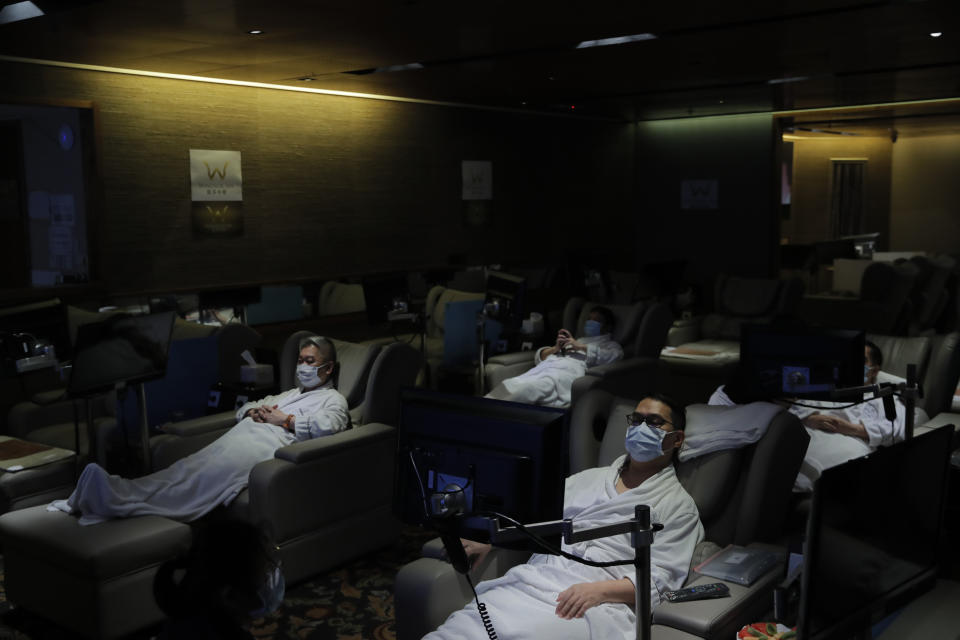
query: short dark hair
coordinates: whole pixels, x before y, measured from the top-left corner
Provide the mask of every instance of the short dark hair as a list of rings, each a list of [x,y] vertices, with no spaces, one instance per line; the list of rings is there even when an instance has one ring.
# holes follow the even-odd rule
[[[669,407],[671,412],[671,422],[675,430],[681,431],[685,431],[686,419],[685,406],[676,400],[664,394],[657,392],[653,392],[644,395],[640,400],[649,399],[657,401]]]
[[[615,317],[612,311],[608,308],[602,305],[598,305],[591,308],[589,314],[596,313],[602,316],[605,327],[612,330],[615,324]]]
[[[874,366],[881,367],[883,363],[883,354],[879,347],[873,341],[865,340],[865,347],[869,348],[870,355],[870,359]]]
[[[298,347],[301,352],[305,347],[312,346],[316,347],[327,361],[337,362],[337,357],[336,348],[333,342],[325,336],[314,335],[308,336],[300,340]]]

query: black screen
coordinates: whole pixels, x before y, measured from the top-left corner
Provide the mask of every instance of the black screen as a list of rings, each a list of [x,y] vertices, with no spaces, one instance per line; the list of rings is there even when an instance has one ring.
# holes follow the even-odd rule
[[[525,278],[495,271],[488,274],[486,286],[485,311],[487,317],[498,321],[506,328],[514,329],[520,327],[524,316]]]
[[[824,471],[815,484],[811,511],[808,521],[801,596],[799,636],[805,640],[845,637],[862,630],[904,605],[933,584],[937,571],[938,549],[942,524],[952,426],[935,430]]]
[[[367,275],[362,278],[362,284],[368,321],[372,325],[387,323],[389,312],[396,310],[402,310],[404,306],[409,304],[408,279],[405,273]]]
[[[562,516],[564,482],[567,470],[566,440],[567,432],[567,412],[560,409],[411,389],[404,391],[399,429],[395,512],[405,522],[419,524],[430,521],[421,488],[426,492],[428,504],[431,494],[454,485],[462,487],[466,515],[492,511],[504,514],[524,523],[558,519]],[[460,536],[483,541],[485,531],[462,531]]]
[[[771,398],[782,397],[830,399],[830,392],[839,389],[862,386],[864,382],[864,335],[863,331],[823,329],[785,329],[769,325],[748,324],[741,327],[741,342],[740,351],[741,373],[753,398]]]
[[[99,322],[85,324],[79,327],[74,352],[73,364],[67,392],[75,397],[106,391],[121,383],[132,384],[163,377],[166,371],[167,359],[175,315],[173,311],[147,315],[131,316],[119,314]]]

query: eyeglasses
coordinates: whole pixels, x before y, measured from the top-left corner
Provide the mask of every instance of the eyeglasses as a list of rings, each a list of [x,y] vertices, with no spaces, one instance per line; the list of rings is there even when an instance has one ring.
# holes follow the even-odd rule
[[[674,424],[658,414],[643,414],[636,412],[626,415],[626,419],[628,426],[638,426],[643,423],[655,428],[660,428],[666,424]]]

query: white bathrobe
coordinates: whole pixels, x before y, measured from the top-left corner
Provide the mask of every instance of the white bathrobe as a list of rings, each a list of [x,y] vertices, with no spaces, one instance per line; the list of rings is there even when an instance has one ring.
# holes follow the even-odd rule
[[[590,567],[559,556],[535,554],[527,563],[510,569],[503,577],[480,583],[477,587],[478,596],[485,605],[499,638],[506,640],[554,638],[602,640],[633,637],[635,618],[632,607],[624,604],[605,603],[588,609],[583,618],[565,620],[556,615],[557,598],[560,592],[577,583],[629,578],[634,581],[635,569],[632,564],[605,568]],[[694,548],[705,537],[695,503],[679,483],[672,464],[635,488],[618,495],[615,485],[624,455],[610,466],[586,470],[568,478],[565,487],[564,517],[574,519],[574,531],[628,520],[633,517],[635,505],[644,504],[650,506],[652,523],[663,523],[664,529],[656,534],[651,549],[651,575],[650,596],[653,606],[660,604],[659,592],[678,589],[686,579]],[[566,551],[595,561],[628,560],[635,557],[628,533],[562,547]],[[424,640],[487,639],[474,601],[453,614],[438,630],[426,636]]]
[[[509,395],[492,394],[497,398],[549,407],[566,408],[570,406],[573,381],[585,374],[587,368],[617,361],[623,357],[623,349],[608,333],[599,336],[576,339],[587,347],[586,353],[569,355],[553,354],[542,360],[540,355],[543,349],[538,350],[535,356],[536,365],[531,369],[518,376],[506,379],[502,383]]]
[[[797,401],[806,406],[788,405],[787,410],[802,420],[815,413],[833,415],[856,424],[862,424],[866,429],[869,441],[852,436],[805,427],[810,439],[800,471],[794,485],[794,492],[809,492],[813,490],[813,483],[824,470],[868,454],[880,446],[887,446],[902,440],[904,436],[906,410],[899,398],[895,398],[896,418],[892,423],[886,418],[882,399],[878,398],[849,407],[848,403],[808,400]],[[709,401],[711,405],[734,405],[722,386],[714,392]],[[926,420],[921,413],[919,421]]]
[[[277,449],[293,442],[335,433],[348,427],[348,409],[346,399],[328,383],[324,387],[304,392],[297,388],[244,405],[237,413],[238,423],[222,436],[196,453],[179,460],[167,468],[140,478],[128,479],[109,474],[96,463],[89,464],[81,474],[76,489],[68,499],[52,502],[47,509],[80,514],[79,524],[87,525],[114,518],[144,515],[160,515],[183,521],[195,520],[222,504],[229,504],[247,485],[250,471],[257,463],[272,458]],[[243,417],[248,409],[259,405],[274,406],[286,413],[295,415],[295,433],[290,433],[281,427]]]

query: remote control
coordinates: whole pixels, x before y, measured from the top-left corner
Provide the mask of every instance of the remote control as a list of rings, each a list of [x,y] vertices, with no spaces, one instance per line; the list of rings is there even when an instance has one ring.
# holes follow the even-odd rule
[[[716,583],[705,584],[678,590],[665,592],[662,596],[669,602],[683,602],[704,599],[718,598],[729,596],[729,589],[727,585],[723,583],[718,582]]]

